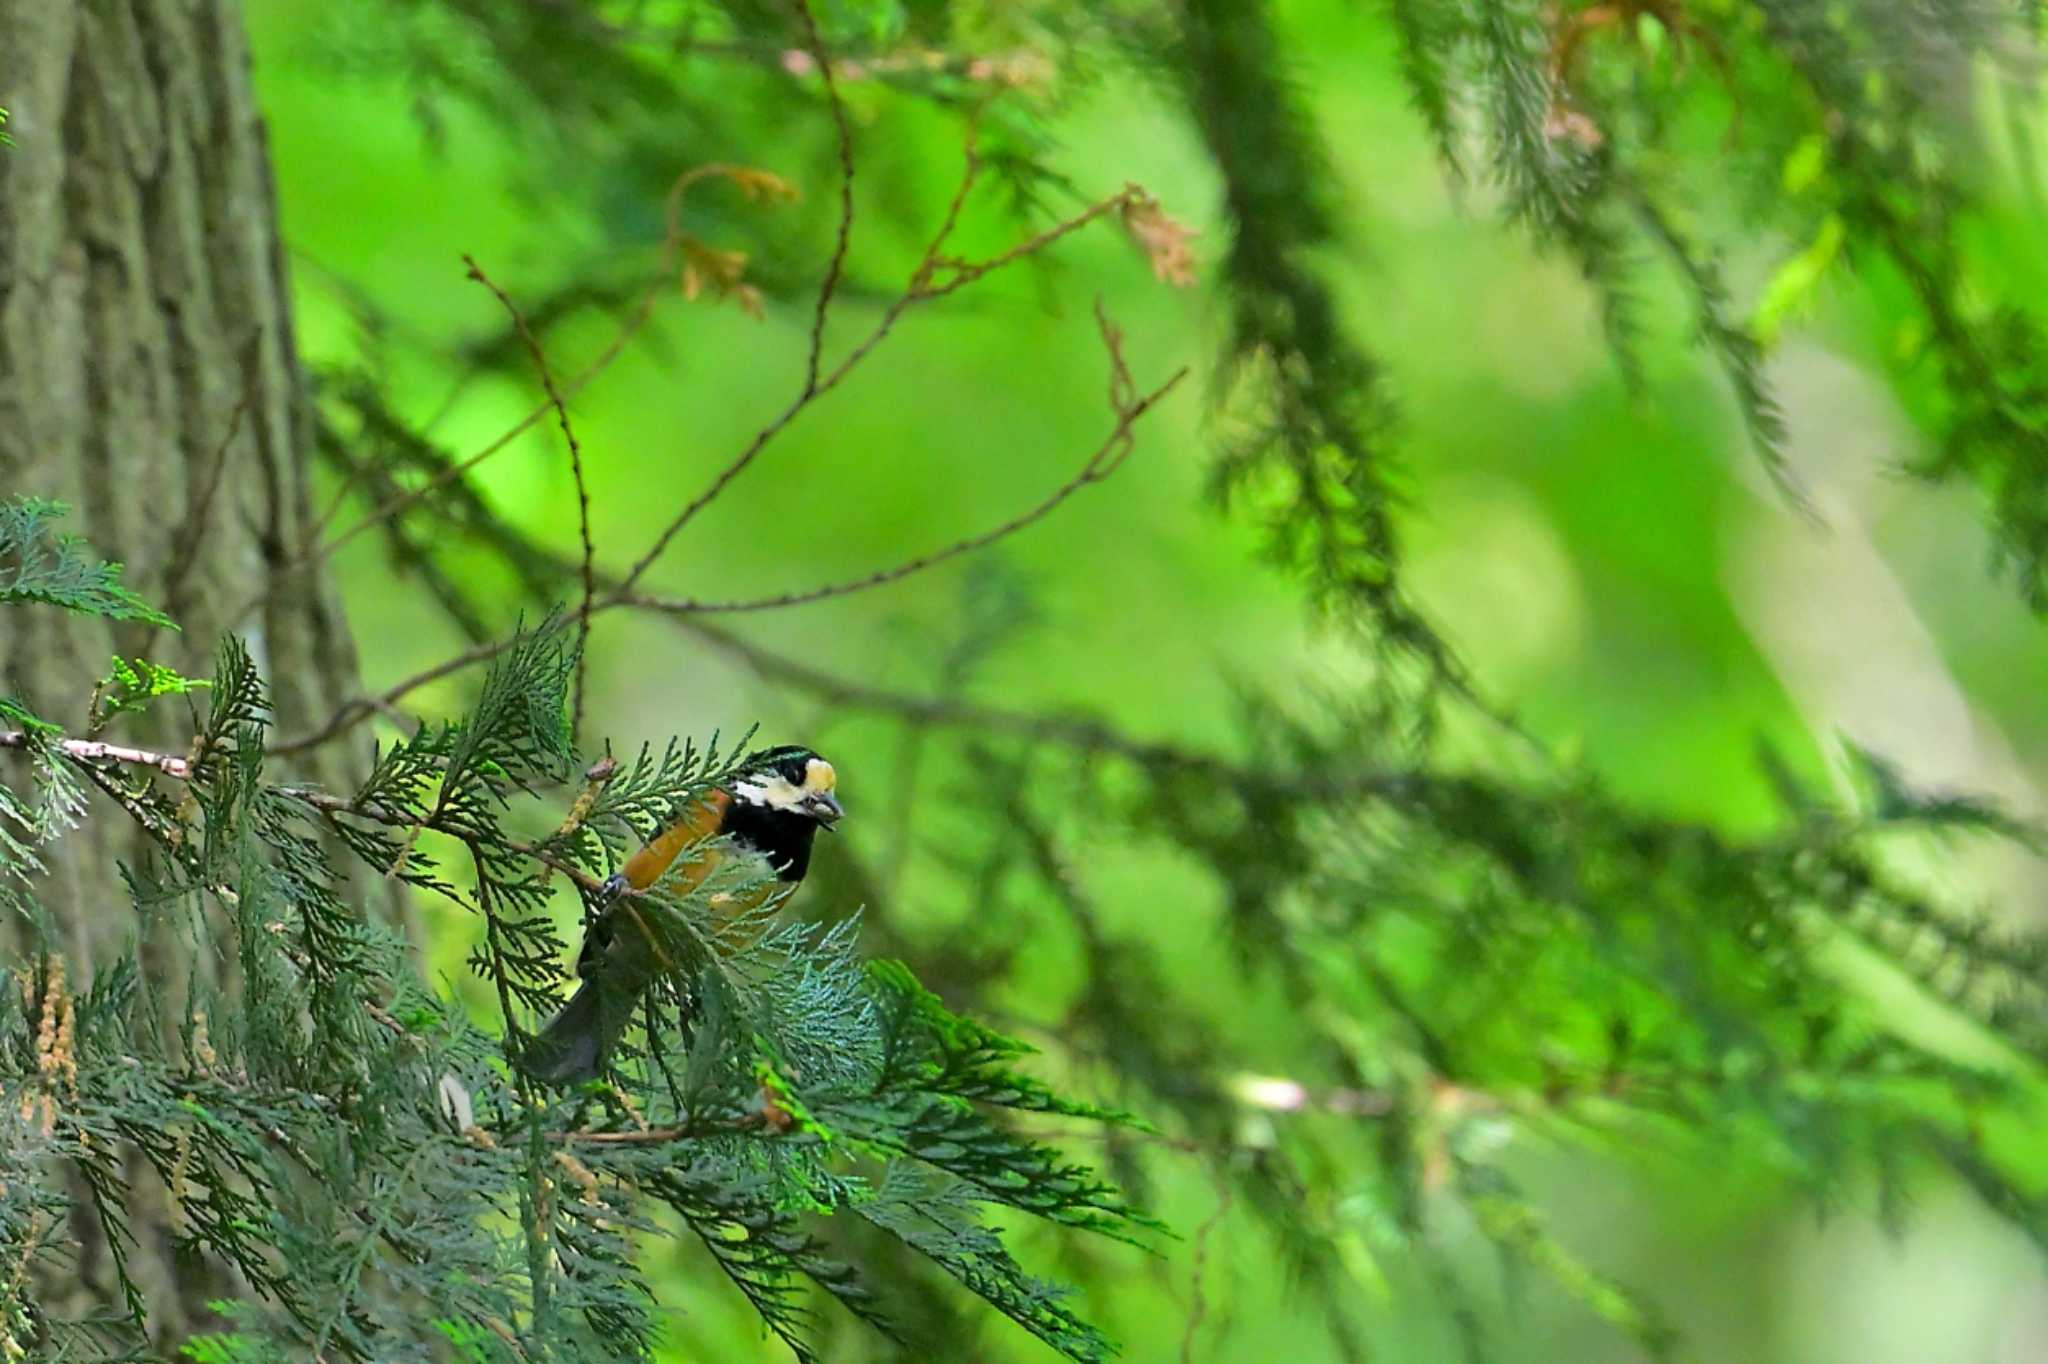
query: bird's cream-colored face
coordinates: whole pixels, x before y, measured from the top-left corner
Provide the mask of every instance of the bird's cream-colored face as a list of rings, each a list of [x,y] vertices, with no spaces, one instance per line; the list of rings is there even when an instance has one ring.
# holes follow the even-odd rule
[[[800,770],[793,767],[769,767],[733,784],[731,793],[737,798],[773,809],[802,815],[828,823],[840,817],[843,812],[834,794],[836,772],[832,765],[821,757],[809,756]]]

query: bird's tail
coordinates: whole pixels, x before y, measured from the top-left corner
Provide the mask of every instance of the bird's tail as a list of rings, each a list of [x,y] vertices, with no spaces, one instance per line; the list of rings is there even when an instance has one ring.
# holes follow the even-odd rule
[[[534,1080],[561,1087],[596,1079],[631,1010],[607,1009],[603,996],[604,982],[588,978],[547,1026],[529,1041],[521,1057],[521,1066]]]

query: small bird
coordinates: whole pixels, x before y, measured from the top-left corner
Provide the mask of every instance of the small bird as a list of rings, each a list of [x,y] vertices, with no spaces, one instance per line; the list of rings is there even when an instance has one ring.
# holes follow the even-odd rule
[[[598,1077],[645,991],[671,962],[627,892],[645,891],[660,880],[686,849],[697,848],[670,883],[681,894],[699,886],[731,852],[763,859],[779,883],[799,883],[807,871],[816,830],[831,828],[845,813],[834,793],[836,774],[831,764],[806,746],[782,746],[755,754],[722,787],[714,787],[633,856],[605,885],[578,959],[579,989],[548,1025],[525,1048],[521,1065],[533,1078],[547,1084],[571,1085]],[[774,891],[773,880],[720,906],[738,915],[757,906]],[[721,835],[730,841],[718,847],[702,846]]]

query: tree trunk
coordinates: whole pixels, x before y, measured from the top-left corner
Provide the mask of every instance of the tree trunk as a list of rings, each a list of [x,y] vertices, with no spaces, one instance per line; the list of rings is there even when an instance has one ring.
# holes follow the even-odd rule
[[[236,0],[0,0],[0,88],[17,146],[0,149],[0,493],[60,498],[75,509],[70,525],[105,556],[126,562],[129,585],[181,623],[181,633],[74,618],[50,608],[16,608],[0,631],[0,689],[20,694],[44,717],[77,728],[93,684],[117,651],[206,676],[214,644],[229,630],[247,637],[271,689],[280,726],[300,732],[326,716],[357,685],[353,648],[334,597],[318,574],[296,573],[269,590],[273,574],[302,555],[309,528],[310,412],[295,353],[270,172]],[[139,921],[116,868],[143,855],[137,832],[103,804],[80,831],[51,848],[52,877],[39,895],[75,977],[142,934],[145,967],[175,1001],[191,955],[171,926]],[[135,1262],[148,1288],[159,1340],[180,1338],[224,1284],[213,1270],[173,1255],[162,1205],[138,1175]],[[82,1217],[84,1280],[69,1307],[117,1306],[103,1248]],[[181,705],[120,732],[121,741],[181,747],[191,731]],[[309,776],[341,785],[347,775],[336,755],[313,759]],[[13,924],[0,931],[0,952],[33,948]]]

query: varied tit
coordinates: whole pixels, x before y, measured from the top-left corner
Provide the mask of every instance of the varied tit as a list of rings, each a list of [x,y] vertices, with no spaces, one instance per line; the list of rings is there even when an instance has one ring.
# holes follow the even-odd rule
[[[521,1062],[527,1073],[545,1084],[569,1085],[597,1078],[646,990],[669,963],[628,892],[644,891],[662,879],[685,849],[691,855],[667,883],[682,895],[700,885],[726,856],[759,856],[775,876],[725,909],[742,914],[770,896],[777,883],[800,883],[808,868],[814,835],[820,827],[828,829],[845,813],[834,793],[836,775],[831,764],[805,746],[783,746],[755,754],[722,785],[711,789],[637,853],[606,884],[585,935],[576,970],[583,984],[550,1023],[527,1046]]]

